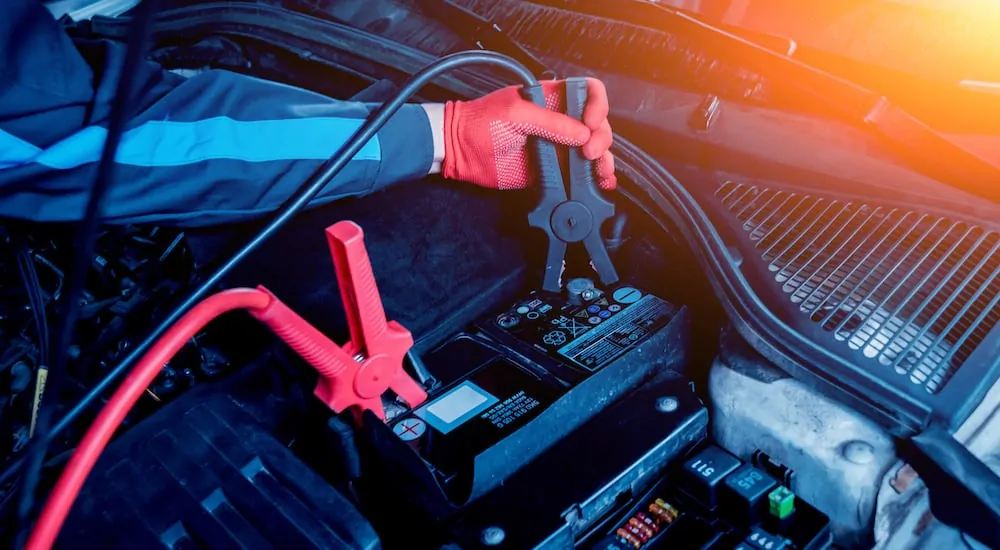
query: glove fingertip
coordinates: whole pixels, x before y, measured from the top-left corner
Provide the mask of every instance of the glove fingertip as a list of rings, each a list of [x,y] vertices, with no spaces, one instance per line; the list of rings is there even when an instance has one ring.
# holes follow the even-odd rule
[[[606,88],[602,81],[598,79],[587,77],[587,91],[588,95],[586,104],[583,115],[583,123],[593,130],[597,130],[606,122],[610,110],[609,101]]]
[[[617,186],[617,180],[614,163],[614,156],[610,151],[606,151],[595,163],[595,171],[597,174],[599,187],[604,190],[609,191],[615,190]]]

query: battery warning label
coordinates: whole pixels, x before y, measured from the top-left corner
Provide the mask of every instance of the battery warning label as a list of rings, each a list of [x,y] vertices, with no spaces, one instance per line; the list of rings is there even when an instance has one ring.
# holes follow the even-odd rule
[[[620,311],[558,349],[557,353],[588,370],[593,371],[612,361],[631,348],[639,344],[650,334],[663,327],[669,321],[674,309],[666,302],[655,296],[647,294],[626,306]],[[628,302],[627,297],[622,298],[621,302]]]

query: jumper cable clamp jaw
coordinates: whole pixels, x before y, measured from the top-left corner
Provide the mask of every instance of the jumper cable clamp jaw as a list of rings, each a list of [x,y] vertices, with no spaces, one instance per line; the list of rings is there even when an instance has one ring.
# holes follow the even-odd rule
[[[582,242],[591,259],[591,266],[605,286],[616,283],[619,279],[601,236],[601,225],[615,214],[614,204],[603,197],[595,183],[592,162],[586,159],[579,148],[570,148],[568,153],[569,191],[568,195],[554,142],[532,137],[534,158],[537,165],[542,196],[538,205],[528,216],[529,225],[542,229],[547,234],[549,242],[542,290],[557,293],[561,291],[567,244]],[[583,78],[570,78],[565,80],[567,115],[581,120],[587,99],[587,81]],[[545,109],[546,104],[542,85],[522,88],[522,96]]]

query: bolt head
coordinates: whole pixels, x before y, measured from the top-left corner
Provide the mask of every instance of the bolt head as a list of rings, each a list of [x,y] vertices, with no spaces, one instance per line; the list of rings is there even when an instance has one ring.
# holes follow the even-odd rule
[[[483,530],[481,536],[481,542],[487,546],[496,546],[501,544],[505,538],[505,531],[501,528],[494,525]]]
[[[517,315],[509,313],[503,313],[498,316],[496,321],[499,326],[504,329],[509,329],[519,324],[521,318]]]
[[[850,462],[859,465],[864,465],[869,464],[875,459],[874,451],[874,447],[868,442],[857,440],[853,440],[846,443],[843,450],[844,457]]]
[[[676,398],[671,396],[658,398],[654,407],[660,412],[667,413],[671,413],[677,410],[679,406],[679,402]]]

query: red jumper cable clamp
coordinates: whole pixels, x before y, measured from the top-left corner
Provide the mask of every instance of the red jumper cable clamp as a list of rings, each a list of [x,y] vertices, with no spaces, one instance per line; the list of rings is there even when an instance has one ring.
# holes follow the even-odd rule
[[[354,406],[356,414],[369,409],[381,419],[385,419],[381,396],[389,388],[413,408],[427,400],[427,393],[403,369],[404,357],[413,344],[411,333],[397,322],[387,320],[363,239],[363,230],[351,221],[341,221],[327,228],[326,234],[335,266],[338,282],[350,332],[350,341],[342,346],[335,344],[277,299],[273,299],[267,308],[249,311],[253,316],[265,323],[320,373],[315,395],[334,411],[339,413]]]
[[[390,388],[413,408],[427,399],[425,391],[403,371],[402,360],[414,341],[409,332],[396,322],[387,322],[363,240],[363,231],[355,223],[343,221],[326,230],[350,327],[351,342],[339,347],[265,289],[232,289],[218,293],[200,302],[172,326],[143,357],[106,404],[77,447],[52,492],[26,546],[31,550],[51,548],[85,480],[116,429],[166,362],[209,322],[228,311],[244,309],[266,325],[319,372],[320,377],[315,394],[338,414],[351,407],[357,416],[369,409],[381,419],[386,419],[380,396]]]

